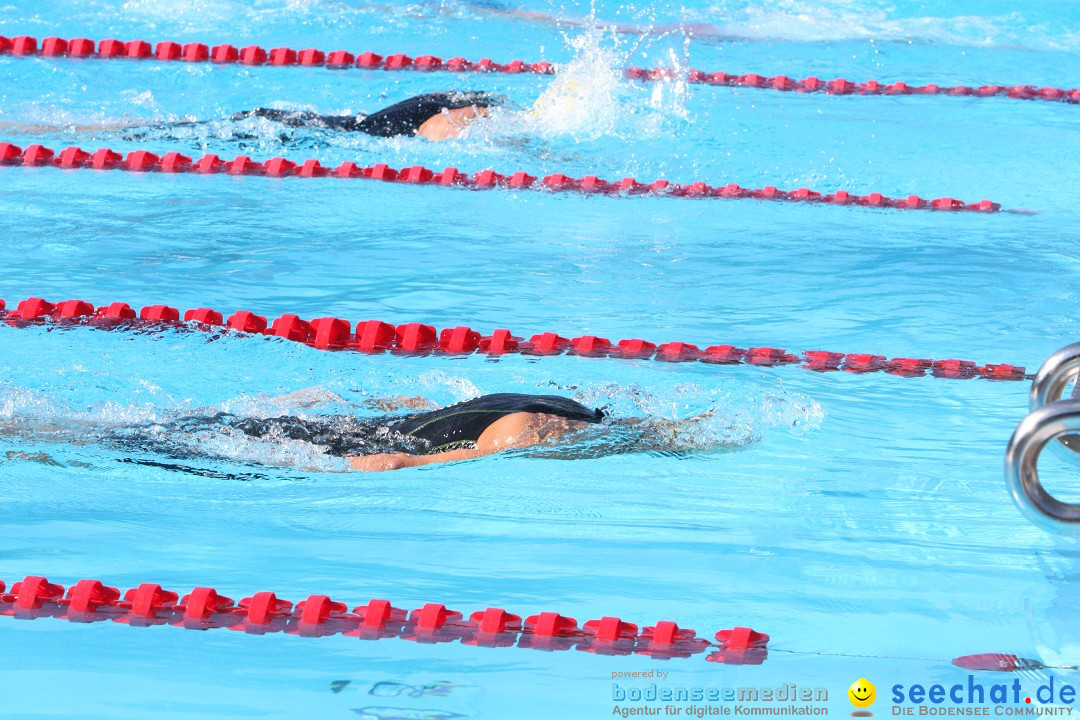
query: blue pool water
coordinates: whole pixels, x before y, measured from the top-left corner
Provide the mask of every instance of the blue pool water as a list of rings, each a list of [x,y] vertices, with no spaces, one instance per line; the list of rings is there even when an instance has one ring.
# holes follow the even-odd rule
[[[0,625],[3,717],[355,717],[598,718],[612,715],[612,673],[663,667],[673,686],[826,686],[833,714],[850,712],[844,691],[859,676],[878,683],[880,715],[892,683],[956,682],[955,655],[1005,651],[1055,664],[1080,662],[1076,550],[1028,524],[1008,500],[1000,469],[1005,442],[1027,410],[1027,384],[578,358],[396,357],[324,352],[275,339],[0,326],[0,426],[40,431],[7,433],[0,442],[0,580],[38,573],[65,585],[89,576],[126,588],[148,580],[176,590],[211,584],[234,599],[266,588],[294,601],[316,592],[357,605],[378,596],[410,609],[432,600],[463,611],[496,605],[524,615],[553,609],[583,620],[614,614],[643,626],[668,618],[705,635],[742,624],[773,636],[762,666],[503,649],[358,640],[5,620]],[[992,200],[1038,214],[942,214],[740,201],[599,197],[509,191],[475,192],[366,182],[0,168],[0,295],[11,303],[26,296],[337,317],[610,337],[1018,363],[1032,370],[1053,350],[1076,339],[1080,135],[1075,105],[950,97],[843,97],[621,81],[621,66],[680,63],[701,69],[921,83],[1080,86],[1080,7],[1062,4],[879,2],[872,0],[595,4],[594,17],[621,30],[586,30],[587,4],[360,3],[331,0],[10,2],[0,10],[0,34],[215,42],[557,62],[561,76],[467,76],[144,62],[0,58],[0,139],[20,144],[271,156],[371,163],[636,178]],[[251,415],[343,411],[344,405],[300,409],[274,398],[315,385],[351,401],[406,394],[445,404],[492,391],[556,392],[627,414],[677,419],[713,409],[690,457],[628,455],[576,462],[512,455],[380,475],[348,473],[310,447],[241,443],[207,446],[223,459],[191,463],[209,474],[135,463],[114,447],[58,441],[47,428],[149,421],[207,408]],[[592,94],[562,115],[549,110],[443,144],[248,125],[238,141],[229,114],[262,104],[337,113],[369,111],[419,92],[450,88],[494,89],[525,109],[553,82]],[[377,683],[433,684],[454,683],[447,695],[370,695]],[[152,125],[187,119],[218,121],[180,131],[87,129],[83,126]]]

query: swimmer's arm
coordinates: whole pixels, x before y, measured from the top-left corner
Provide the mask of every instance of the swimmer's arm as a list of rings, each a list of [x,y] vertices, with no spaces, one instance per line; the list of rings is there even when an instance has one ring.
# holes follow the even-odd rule
[[[437,463],[458,461],[476,458],[490,453],[480,451],[478,448],[449,451],[427,455],[413,455],[405,453],[386,453],[370,455],[347,457],[353,470],[368,472],[376,472],[394,470],[409,467],[415,467]]]
[[[435,409],[439,406],[428,399],[421,396],[406,396],[403,395],[390,398],[375,398],[369,399],[360,404],[365,407],[390,412],[403,409],[422,410],[431,410]]]
[[[428,399],[418,396],[411,397],[402,395],[390,398],[373,398],[358,402],[348,401],[335,393],[319,386],[314,386],[273,398],[275,402],[282,404],[305,408],[310,408],[320,404],[330,402],[341,403],[389,412],[404,409],[433,409],[437,406]]]
[[[63,464],[57,461],[47,454],[42,452],[33,453],[14,451],[6,451],[5,458],[11,460],[23,460],[35,462],[50,466],[63,467]]]
[[[342,398],[336,394],[319,386],[315,386],[296,391],[273,398],[274,402],[281,404],[305,408],[310,408],[325,402],[341,402]]]
[[[74,124],[61,126],[57,125],[35,124],[12,122],[0,122],[0,132],[34,133],[32,134],[64,132],[86,133],[124,130],[138,126],[129,123]]]
[[[347,457],[353,469],[369,472],[383,471],[441,463],[473,459],[505,450],[535,445],[545,439],[544,427],[548,417],[541,414],[521,412],[508,415],[491,424],[479,437],[474,448],[453,450],[425,455],[413,455],[405,453],[388,453],[373,455]]]

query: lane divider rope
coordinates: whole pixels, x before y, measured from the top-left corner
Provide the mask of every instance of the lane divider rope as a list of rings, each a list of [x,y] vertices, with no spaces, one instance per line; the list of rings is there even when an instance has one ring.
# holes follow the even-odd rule
[[[356,54],[343,50],[329,52],[311,48],[297,50],[287,47],[265,48],[255,45],[240,48],[227,44],[211,46],[199,42],[180,43],[168,41],[152,44],[144,40],[123,41],[109,38],[98,41],[86,38],[67,39],[51,36],[38,41],[36,37],[24,35],[12,37],[0,36],[0,53],[20,57],[49,57],[151,59],[166,61],[233,63],[255,66],[264,65],[394,70],[468,72],[555,74],[552,63],[515,60],[501,65],[486,57],[474,62],[461,57],[444,59],[428,54],[413,57],[400,53],[383,56],[370,51]],[[696,70],[682,71],[670,67],[646,68],[632,67],[625,69],[626,78],[643,81],[661,81],[684,77],[690,83],[787,91],[844,95],[945,95],[979,97],[1000,97],[1080,104],[1080,90],[1028,85],[940,86],[936,84],[912,85],[903,82],[883,83],[874,80],[854,82],[841,78],[826,81],[813,76],[798,80],[781,75],[734,74]]]
[[[578,624],[575,619],[551,611],[523,617],[493,606],[467,614],[446,608],[442,603],[427,603],[411,611],[393,606],[388,600],[374,599],[349,611],[347,604],[316,593],[295,604],[265,590],[235,602],[212,587],[197,587],[184,595],[147,582],[122,592],[95,579],[81,579],[66,589],[42,576],[26,576],[5,593],[5,583],[0,579],[0,615],[21,619],[53,618],[78,623],[109,621],[134,627],[168,626],[197,630],[225,628],[254,635],[282,632],[303,637],[346,636],[369,640],[392,638],[421,643],[457,642],[476,647],[518,647],[545,651],[576,650],[602,655],[647,655],[654,659],[686,658],[707,652],[706,661],[730,665],[761,664],[766,660],[769,636],[742,626],[716,631],[715,642],[697,636],[695,630],[682,628],[670,620],[641,628],[612,615]]]
[[[752,73],[738,74],[692,70],[687,73],[681,73],[671,68],[662,67],[650,69],[632,67],[625,70],[626,78],[642,81],[659,81],[683,77],[691,84],[763,89],[803,93],[820,93],[838,95],[885,95],[889,96],[912,95],[941,95],[974,97],[978,98],[997,97],[1026,100],[1039,100],[1080,104],[1080,89],[1067,89],[1029,85],[941,86],[933,83],[914,86],[904,82],[884,83],[874,80],[855,82],[842,78],[823,80],[813,76],[801,79],[793,79],[785,75],[765,76]]]
[[[613,183],[591,175],[578,179],[558,173],[539,178],[520,170],[506,176],[489,169],[467,176],[451,166],[439,172],[420,165],[397,170],[381,163],[366,168],[348,160],[335,168],[324,167],[316,158],[298,163],[279,156],[259,163],[244,154],[227,161],[214,154],[207,154],[196,160],[175,151],[160,155],[144,150],[131,151],[126,156],[105,147],[90,153],[72,145],[59,152],[39,144],[33,144],[24,149],[9,142],[0,142],[0,165],[168,173],[250,175],[281,178],[288,177],[314,178],[318,177],[361,178],[402,184],[466,188],[477,190],[500,188],[568,193],[618,195],[644,195],[693,198],[751,199],[883,208],[962,212],[994,213],[1001,210],[1001,204],[987,200],[971,203],[947,197],[928,200],[916,195],[897,200],[875,192],[861,197],[842,190],[825,195],[805,188],[787,191],[771,186],[752,190],[735,184],[711,186],[702,181],[681,185],[661,179],[645,184],[628,177]]]
[[[466,615],[438,603],[428,603],[410,612],[377,598],[348,612],[346,604],[317,593],[294,605],[267,590],[235,602],[212,587],[196,587],[184,595],[147,582],[122,592],[95,579],[81,579],[66,589],[42,576],[27,576],[8,589],[0,579],[0,615],[20,620],[47,618],[83,623],[110,621],[132,627],[167,626],[198,630],[225,628],[253,635],[282,632],[303,637],[345,636],[373,640],[393,638],[425,643],[455,642],[477,647],[516,647],[546,651],[577,649],[603,655],[645,654],[655,659],[687,658],[707,651],[706,661],[732,665],[761,664],[768,658],[770,636],[741,626],[715,632],[714,643],[668,620],[641,628],[612,615],[582,623],[554,612],[543,612],[523,618],[495,606]],[[1048,666],[1039,661],[1007,653],[981,653],[953,658],[952,664],[966,670],[1004,672],[1047,669],[1076,671],[1077,666]],[[931,661],[942,663],[942,659],[858,655],[778,649],[783,654]]]
[[[504,328],[487,335],[465,326],[437,330],[434,326],[414,322],[396,325],[377,320],[359,321],[355,326],[348,320],[327,316],[306,321],[294,314],[284,314],[268,323],[268,318],[243,309],[229,316],[210,308],[179,309],[164,305],[146,306],[137,311],[122,301],[96,307],[83,299],[52,303],[35,296],[18,302],[15,308],[7,311],[5,301],[0,298],[0,321],[19,328],[44,323],[114,329],[119,325],[147,327],[174,327],[215,333],[224,328],[246,334],[279,337],[324,350],[348,350],[371,354],[417,355],[520,354],[542,357],[562,354],[596,358],[608,357],[671,362],[696,362],[721,365],[752,365],[764,367],[795,365],[816,372],[884,373],[907,378],[930,376],[961,380],[977,378],[998,381],[1021,381],[1029,378],[1024,367],[1007,364],[984,364],[958,359],[890,358],[881,355],[844,353],[812,350],[796,354],[774,347],[739,348],[731,345],[712,345],[703,349],[685,342],[652,343],[635,337],[612,342],[606,338],[590,335],[568,338],[553,332],[536,333],[527,340]]]

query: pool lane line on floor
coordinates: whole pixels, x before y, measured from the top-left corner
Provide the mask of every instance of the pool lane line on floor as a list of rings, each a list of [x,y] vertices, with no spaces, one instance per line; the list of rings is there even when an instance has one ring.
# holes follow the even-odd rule
[[[272,336],[303,343],[321,350],[347,350],[371,354],[414,355],[441,354],[455,356],[477,353],[492,356],[519,354],[541,357],[565,354],[597,358],[607,357],[668,362],[697,362],[720,365],[752,365],[764,367],[798,364],[801,368],[818,372],[842,371],[859,374],[882,372],[901,377],[935,377],[961,380],[978,378],[996,381],[1019,381],[1030,379],[1024,367],[1006,364],[983,364],[957,359],[889,358],[880,355],[811,351],[795,354],[773,347],[740,348],[730,345],[714,345],[703,348],[685,342],[670,342],[658,345],[635,337],[613,343],[606,338],[590,335],[568,338],[553,332],[537,333],[527,340],[501,328],[486,336],[466,326],[440,329],[421,323],[392,324],[376,320],[352,322],[338,317],[320,317],[307,322],[294,314],[284,314],[268,323],[268,318],[243,309],[229,316],[210,308],[195,308],[184,311],[165,305],[143,306],[138,312],[125,302],[96,306],[80,299],[53,303],[36,296],[19,301],[13,310],[6,310],[6,302],[0,298],[0,321],[16,328],[46,323],[113,329],[123,325],[143,329],[172,328],[215,333],[225,330],[250,335]]]
[[[113,59],[153,59],[161,61],[206,62],[225,64],[350,68],[374,70],[433,72],[437,71],[551,75],[556,73],[553,63],[516,60],[503,64],[484,58],[474,62],[461,57],[443,59],[427,53],[413,57],[400,53],[381,55],[369,51],[356,54],[343,50],[326,51],[310,48],[298,50],[286,47],[266,49],[255,44],[241,48],[226,44],[212,46],[197,42],[181,43],[164,41],[153,44],[143,40],[122,41],[115,39],[94,40],[86,38],[65,39],[54,36],[44,38],[39,45],[36,37],[22,35],[11,37],[0,36],[0,53],[20,57],[59,57]],[[694,84],[842,95],[947,95],[979,98],[996,97],[1080,104],[1080,90],[1028,85],[940,86],[936,84],[912,85],[904,82],[882,83],[875,80],[854,82],[841,78],[823,80],[813,76],[795,80],[785,75],[765,76],[752,73],[740,74],[668,67],[647,68],[629,67],[623,72],[627,78],[647,82],[681,80]]]
[[[1001,211],[1001,204],[987,200],[971,203],[947,197],[928,200],[914,194],[897,200],[875,192],[861,197],[842,190],[826,195],[803,187],[789,192],[770,185],[759,189],[748,189],[735,184],[713,187],[702,181],[678,185],[662,178],[647,184],[628,177],[612,183],[591,174],[580,179],[557,173],[538,178],[520,170],[506,176],[489,169],[469,175],[449,167],[440,172],[419,165],[398,170],[381,163],[366,167],[347,160],[335,168],[324,167],[317,158],[296,162],[280,156],[259,163],[245,154],[227,161],[214,154],[206,154],[197,160],[176,151],[160,155],[145,150],[130,151],[126,156],[104,147],[90,153],[72,145],[58,152],[37,143],[23,148],[8,142],[0,142],[0,165],[70,169],[116,170],[139,173],[188,174],[224,174],[240,176],[365,179],[408,185],[451,187],[478,190],[499,188],[590,195],[736,199],[746,199],[874,208],[952,212],[994,213]],[[1031,214],[1026,210],[1005,210],[1012,213]]]
[[[0,579],[0,615],[21,619],[51,618],[83,623],[110,621],[135,627],[166,625],[194,630],[229,629],[255,635],[282,632],[303,637],[347,636],[370,640],[394,638],[426,644],[453,642],[480,647],[516,647],[546,651],[577,650],[603,655],[645,655],[655,659],[687,658],[707,652],[706,661],[730,665],[761,664],[766,660],[769,636],[743,626],[716,631],[714,643],[667,620],[643,628],[610,615],[578,625],[577,620],[551,611],[522,618],[495,606],[466,615],[438,603],[428,603],[410,612],[381,599],[372,599],[349,612],[346,604],[315,593],[295,605],[266,590],[236,602],[210,587],[197,587],[183,596],[153,583],[143,583],[124,592],[94,579],[81,579],[67,589],[40,576],[27,576],[5,593],[5,583]]]
[[[981,653],[959,656],[949,660],[939,657],[924,657],[893,655],[850,653],[822,651],[797,650],[769,647],[770,652],[791,655],[837,658],[848,658],[868,660],[894,660],[936,663],[949,663],[957,667],[968,670],[1000,672],[1035,673],[1044,670],[1067,671],[1080,671],[1080,666],[1070,665],[1047,665],[1035,659],[1021,657],[1012,653]]]

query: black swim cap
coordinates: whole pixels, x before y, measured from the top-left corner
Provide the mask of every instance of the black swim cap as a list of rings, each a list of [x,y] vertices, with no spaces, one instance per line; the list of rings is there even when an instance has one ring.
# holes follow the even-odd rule
[[[505,104],[505,98],[500,95],[484,92],[469,91],[471,92],[438,92],[416,96],[387,107],[366,117],[357,123],[356,129],[374,136],[389,137],[404,135],[415,135],[422,124],[445,109],[453,110],[475,106],[485,108]]]

